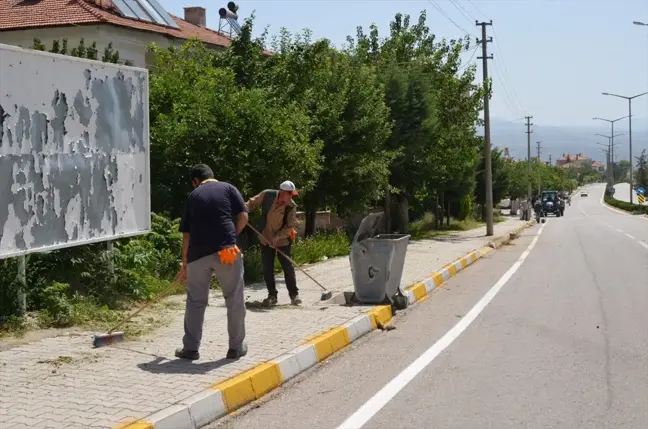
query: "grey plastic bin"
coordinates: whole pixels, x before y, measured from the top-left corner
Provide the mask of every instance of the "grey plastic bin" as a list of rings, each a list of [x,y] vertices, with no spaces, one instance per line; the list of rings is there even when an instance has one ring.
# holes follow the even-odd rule
[[[391,301],[395,295],[403,295],[400,287],[404,266],[406,253],[410,235],[404,234],[385,234],[373,235],[382,221],[383,213],[373,213],[363,219],[353,241],[349,258],[351,267],[355,294],[355,300],[362,303],[375,304]]]

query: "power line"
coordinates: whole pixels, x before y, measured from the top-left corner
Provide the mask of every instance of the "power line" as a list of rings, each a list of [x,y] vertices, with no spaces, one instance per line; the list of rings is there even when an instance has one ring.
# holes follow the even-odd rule
[[[456,27],[462,31],[467,35],[470,35],[470,33],[462,27],[449,17],[445,11],[437,4],[435,0],[428,0],[429,3]]]
[[[505,77],[510,81],[512,80],[508,71],[504,58],[503,54],[499,47],[499,40],[500,40],[497,36],[495,28],[493,28],[493,33],[495,42],[494,45],[499,57],[500,57],[502,67]],[[519,98],[516,93],[514,85],[511,85],[511,91],[513,99],[523,111],[523,107],[519,101]],[[495,62],[498,62],[497,58]]]
[[[451,4],[460,12],[460,14],[470,22],[476,21],[476,19],[469,14],[457,1],[458,0],[450,0]]]
[[[486,16],[476,5],[472,0],[468,0],[471,5],[485,18],[486,18]]]
[[[458,69],[458,71],[462,71],[468,67],[473,59],[478,50],[479,50],[479,46],[476,46],[472,51],[472,53],[468,60],[466,62],[462,67]]]

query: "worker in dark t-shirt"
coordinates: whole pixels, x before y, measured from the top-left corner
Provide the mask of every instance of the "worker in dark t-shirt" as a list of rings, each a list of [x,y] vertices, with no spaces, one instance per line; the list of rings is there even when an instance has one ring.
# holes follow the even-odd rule
[[[194,360],[200,358],[199,349],[202,336],[204,317],[208,301],[212,275],[215,275],[222,288],[227,308],[229,347],[226,357],[230,359],[237,359],[247,354],[247,346],[244,342],[245,336],[244,270],[241,252],[236,245],[236,238],[246,226],[248,219],[247,208],[239,190],[231,184],[215,180],[213,172],[209,166],[202,164],[194,166],[191,172],[191,179],[194,189],[187,199],[185,210],[179,229],[183,233],[182,262],[179,278],[186,281],[187,296],[184,325],[183,347],[176,350],[176,357]]]

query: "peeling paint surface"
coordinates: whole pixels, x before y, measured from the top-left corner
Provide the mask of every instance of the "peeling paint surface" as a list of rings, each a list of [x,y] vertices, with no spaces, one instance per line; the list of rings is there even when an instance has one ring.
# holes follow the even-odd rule
[[[148,97],[148,74],[146,70],[27,50],[0,44],[0,258],[79,245],[108,239],[145,233],[150,230],[150,181]]]

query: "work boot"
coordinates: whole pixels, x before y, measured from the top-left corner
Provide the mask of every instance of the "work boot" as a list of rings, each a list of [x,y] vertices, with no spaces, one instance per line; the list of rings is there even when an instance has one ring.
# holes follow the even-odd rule
[[[245,356],[248,352],[248,348],[246,343],[243,343],[240,349],[229,349],[226,355],[227,360],[228,359],[238,359]]]
[[[175,352],[175,356],[178,358],[190,360],[197,360],[201,357],[198,351],[193,351],[185,350],[182,348],[177,348]]]
[[[277,305],[278,301],[277,297],[278,296],[270,295],[265,299],[264,299],[262,303],[266,306],[272,306]]]
[[[291,304],[295,306],[301,305],[302,303],[302,301],[298,295],[291,297]]]

